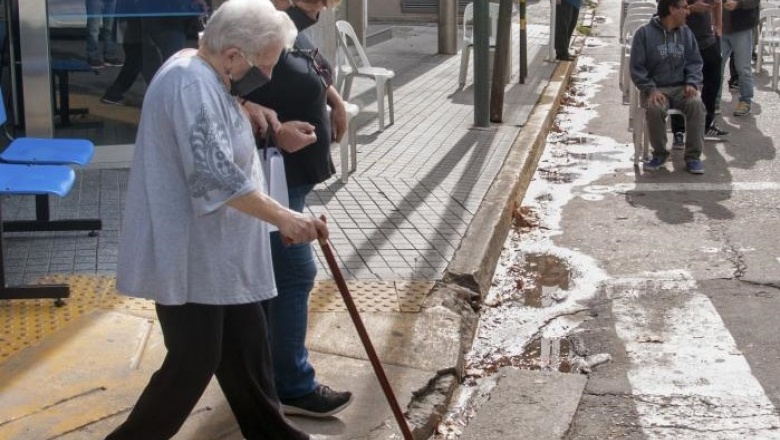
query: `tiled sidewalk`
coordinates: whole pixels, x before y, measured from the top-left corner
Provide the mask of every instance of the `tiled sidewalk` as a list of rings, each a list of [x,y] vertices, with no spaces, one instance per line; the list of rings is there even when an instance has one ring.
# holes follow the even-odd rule
[[[308,201],[312,214],[326,214],[330,221],[333,248],[339,258],[346,278],[364,280],[439,280],[457,248],[504,158],[555,65],[544,61],[549,28],[545,25],[529,24],[528,29],[529,76],[525,84],[509,86],[505,101],[507,123],[484,129],[473,129],[473,92],[470,75],[465,89],[458,90],[459,56],[436,55],[436,26],[396,26],[393,39],[367,49],[375,64],[395,68],[395,124],[378,133],[375,118],[376,107],[372,83],[356,80],[351,99],[365,110],[359,117],[357,170],[345,185],[336,176],[317,187]],[[79,171],[77,188],[64,200],[52,199],[52,217],[57,218],[100,217],[105,227],[95,238],[83,232],[14,233],[6,235],[6,273],[9,284],[30,282],[50,273],[87,273],[110,276],[116,269],[117,244],[122,207],[129,170],[102,170]],[[33,198],[12,197],[3,201],[5,219],[31,218],[34,214]],[[529,19],[544,20],[544,5],[535,5]],[[330,278],[320,257],[320,279]]]

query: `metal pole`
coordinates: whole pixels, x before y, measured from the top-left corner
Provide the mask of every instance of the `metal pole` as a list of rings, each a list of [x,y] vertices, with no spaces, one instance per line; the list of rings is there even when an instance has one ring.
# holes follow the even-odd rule
[[[326,259],[327,263],[336,283],[361,340],[366,351],[371,364],[391,409],[402,433],[404,440],[414,440],[405,417],[400,407],[364,325],[356,306],[337,263],[333,252],[327,240],[320,238],[319,243]]]
[[[439,0],[438,31],[438,54],[453,55],[457,53],[457,0]]]
[[[474,14],[474,44],[473,48],[474,56],[474,125],[478,127],[489,127],[490,123],[489,118],[490,95],[489,84],[490,80],[489,75],[489,37],[491,32],[490,27],[489,8],[489,4],[488,0],[475,0],[473,4]]]
[[[509,50],[511,43],[511,16],[513,0],[500,0],[497,24],[497,29],[495,53],[493,63],[490,105],[490,118],[491,122],[499,123],[503,121],[503,113],[504,95],[507,72],[509,67],[511,55]]]
[[[555,39],[556,17],[556,10],[557,2],[562,0],[550,0],[551,4],[551,11],[550,32],[548,54],[548,61],[555,62],[556,58],[555,53]]]
[[[519,84],[525,84],[525,79],[528,73],[527,58],[527,13],[526,8],[527,4],[527,0],[519,0],[519,19],[520,23],[519,38],[520,41],[519,46],[519,61],[520,65],[519,70]]]

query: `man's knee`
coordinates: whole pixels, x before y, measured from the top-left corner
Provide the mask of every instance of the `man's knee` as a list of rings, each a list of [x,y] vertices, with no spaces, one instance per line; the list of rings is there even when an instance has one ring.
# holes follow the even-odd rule
[[[683,103],[683,107],[682,110],[688,117],[700,115],[704,115],[705,111],[705,107],[702,100],[700,96],[694,96],[696,97],[686,99]]]

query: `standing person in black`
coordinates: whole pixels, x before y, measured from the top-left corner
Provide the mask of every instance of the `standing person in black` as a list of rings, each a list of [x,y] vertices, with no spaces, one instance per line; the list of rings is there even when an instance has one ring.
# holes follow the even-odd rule
[[[246,96],[248,100],[276,111],[279,121],[303,121],[315,126],[316,142],[294,153],[283,152],[288,189],[290,210],[303,212],[306,197],[316,184],[323,182],[335,173],[330,151],[331,141],[342,139],[346,126],[346,114],[343,101],[331,83],[331,67],[306,35],[299,33],[293,49],[283,53],[274,69],[270,83]],[[352,401],[353,395],[347,391],[336,391],[316,381],[314,368],[310,363],[305,343],[307,327],[309,294],[314,285],[317,270],[314,255],[310,244],[284,245],[278,232],[272,232],[271,246],[278,297],[264,303],[266,310],[277,391],[285,413],[318,417],[329,417],[345,409]],[[339,0],[275,0],[274,4],[278,10],[285,10],[300,31],[314,24],[322,10],[336,5]],[[329,118],[327,104],[332,110]]]
[[[573,61],[575,57],[569,53],[569,49],[570,41],[578,21],[582,0],[557,0],[556,9],[555,38],[555,43],[556,59],[562,61]]]
[[[143,75],[146,84],[150,84],[155,73],[170,56],[186,47],[187,28],[194,16],[207,13],[210,7],[206,0],[119,0],[117,7],[117,16],[126,16],[123,49],[125,53],[125,62],[114,82],[106,91],[101,99],[102,104],[123,105],[124,93],[131,88],[139,74]]]
[[[703,63],[702,71],[703,77],[701,92],[701,98],[706,110],[705,125],[705,139],[716,140],[729,133],[722,129],[714,122],[716,105],[723,76],[720,42],[722,15],[722,0],[687,0],[690,13],[686,20],[686,24],[693,32],[697,42]],[[673,149],[683,149],[685,145],[684,138],[685,125],[683,116],[673,115],[671,121],[673,136]]]

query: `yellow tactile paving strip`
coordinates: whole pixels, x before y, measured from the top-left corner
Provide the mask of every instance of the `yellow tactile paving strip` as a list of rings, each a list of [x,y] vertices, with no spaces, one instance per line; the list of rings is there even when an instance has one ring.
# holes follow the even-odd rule
[[[154,316],[154,305],[152,301],[129,298],[116,294],[114,277],[82,275],[52,275],[41,279],[38,283],[65,283],[71,286],[71,295],[60,308],[52,299],[0,301],[0,321],[2,328],[0,335],[0,364],[22,349],[35,344],[47,336],[62,328],[77,318],[98,309],[113,309],[146,316]],[[348,288],[359,310],[369,312],[398,312],[413,313],[419,311],[423,300],[435,284],[431,281],[347,281]],[[346,310],[335,282],[329,280],[317,282],[311,294],[310,307],[311,312],[342,311]]]

